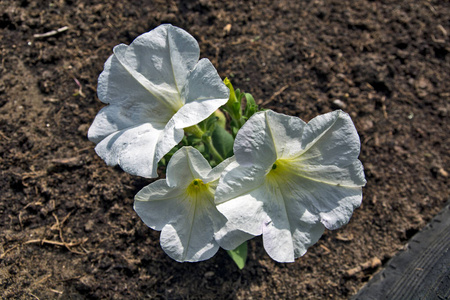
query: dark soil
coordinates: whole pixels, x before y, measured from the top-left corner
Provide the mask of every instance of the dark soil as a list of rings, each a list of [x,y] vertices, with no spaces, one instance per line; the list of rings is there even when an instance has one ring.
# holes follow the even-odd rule
[[[267,298],[346,299],[357,292],[365,282],[444,206],[448,199],[450,71],[450,2],[437,0],[421,1],[368,0],[262,1],[118,1],[56,0],[52,1],[4,0],[0,2],[1,65],[0,76],[0,227],[0,295],[6,299],[126,299],[165,298],[176,299],[219,298],[256,299]],[[223,250],[206,262],[181,264],[170,259],[159,247],[159,233],[146,227],[133,211],[133,197],[149,180],[129,175],[116,168],[107,167],[94,151],[94,144],[86,139],[87,130],[101,105],[96,96],[97,78],[114,45],[131,42],[137,36],[161,24],[171,23],[188,31],[199,40],[202,56],[210,58],[222,77],[228,76],[236,87],[253,94],[264,107],[308,120],[319,114],[341,108],[352,116],[362,140],[361,160],[365,167],[367,182],[362,205],[345,227],[325,234],[304,256],[291,264],[277,264],[265,254],[260,237],[250,241],[248,265],[240,272]],[[69,29],[48,37],[33,37],[65,26]]]

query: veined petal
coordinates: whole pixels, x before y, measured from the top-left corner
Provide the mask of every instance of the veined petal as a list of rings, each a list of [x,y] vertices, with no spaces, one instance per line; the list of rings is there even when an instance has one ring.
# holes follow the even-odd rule
[[[160,242],[163,249],[170,257],[180,262],[187,261],[193,262],[205,260],[211,258],[218,250],[219,246],[214,238],[214,222],[220,221],[225,222],[225,219],[217,211],[211,201],[213,197],[211,194],[211,200],[202,199],[203,205],[190,205],[191,201],[186,201],[178,204],[183,207],[183,213],[178,215],[177,218],[163,228],[160,238]]]
[[[360,152],[360,141],[355,127],[349,115],[339,110],[322,115],[317,116],[308,123],[303,132],[302,141],[303,149],[299,158],[304,164],[317,165],[326,165],[347,166],[357,160]]]
[[[223,82],[211,62],[207,59],[201,59],[192,71],[188,75],[186,84],[181,92],[181,95],[185,102],[184,106],[180,108],[174,116],[175,124],[176,128],[185,128],[195,125],[209,117],[215,111],[227,102],[229,97],[229,90]]]
[[[238,133],[234,147],[234,153],[236,153],[236,159],[240,164],[252,163],[262,165],[269,167],[274,163],[277,158],[291,157],[301,149],[301,136],[306,123],[298,118],[281,114],[269,110],[255,114],[250,118]]]
[[[264,185],[260,185],[252,190],[240,196],[236,197],[231,200],[217,204],[217,210],[227,218],[229,223],[228,228],[240,230],[254,236],[262,234],[262,224],[267,218],[264,205],[267,200],[266,190]],[[235,249],[234,244],[225,244],[225,241],[218,241],[224,249]],[[216,191],[216,202],[217,200],[217,189]],[[229,241],[226,243],[233,243],[233,241]],[[226,236],[222,232],[221,236]],[[220,182],[218,188],[220,188]]]
[[[125,129],[130,128],[147,123],[152,127],[160,129],[164,128],[165,124],[165,118],[161,116],[160,120],[158,121],[149,122],[148,114],[151,113],[148,111],[149,107],[142,103],[134,103],[133,105],[125,107],[122,105],[110,105],[102,108],[96,116],[88,132],[88,138],[93,142],[98,143],[109,135]]]
[[[183,105],[180,95],[181,90],[185,83],[189,72],[193,69],[199,58],[199,49],[198,44],[194,38],[185,31],[181,29],[168,24],[160,26],[149,32],[141,35],[134,40],[129,46],[122,44],[114,48],[114,62],[129,73],[127,74],[132,78],[147,91],[147,93],[162,104],[171,107],[175,111]],[[112,82],[109,76],[106,83],[111,84],[115,83],[120,87],[124,84],[118,81]],[[99,98],[103,95],[103,85],[99,84]],[[121,93],[113,93],[112,98]]]
[[[290,161],[290,167],[295,176],[299,176],[322,183],[336,186],[355,187],[360,187],[364,186],[366,182],[362,164],[359,160],[355,160],[347,165],[340,166],[330,165],[317,165],[315,164],[311,165],[307,163],[310,161]]]
[[[215,203],[220,204],[254,190],[264,183],[264,177],[267,171],[258,166],[246,167],[241,167],[236,161],[232,161],[225,169],[219,181],[219,184],[215,193]]]
[[[263,240],[264,248],[271,258],[279,262],[292,262],[297,258],[305,254],[308,247],[317,242],[324,230],[324,226],[319,222],[319,218],[308,211],[302,204],[286,195],[289,191],[284,189],[276,182],[267,182],[266,186],[268,189],[266,196],[268,199],[265,210],[269,216],[264,223],[263,232]]]
[[[97,93],[99,98],[103,103],[120,105],[126,108],[141,104],[144,109],[140,112],[154,118],[158,122],[163,121],[167,122],[174,113],[172,107],[166,103],[164,103],[156,96],[163,97],[160,95],[152,93],[137,79],[143,77],[138,73],[130,69],[130,67],[121,62],[118,56],[113,53],[105,63],[104,68],[98,79]],[[122,44],[115,47],[114,51],[118,53],[125,52],[127,46]],[[157,112],[150,115],[149,112]],[[137,74],[138,78],[133,76]],[[154,120],[150,118],[149,121]]]
[[[307,210],[319,216],[322,224],[328,229],[333,230],[347,224],[355,208],[360,206],[362,199],[362,187],[349,187],[332,185],[298,176],[289,176],[283,185],[283,189],[289,190],[293,201],[297,201],[303,205]]]
[[[171,85],[171,83],[165,82],[158,84],[156,84],[148,79],[144,75],[134,68],[133,64],[135,53],[129,53],[128,48],[132,47],[132,45],[129,46],[122,44],[114,47],[114,56],[122,67],[126,70],[133,79],[147,91],[148,95],[147,100],[156,101],[161,105],[166,106],[168,110],[174,113],[183,105],[181,98],[176,85]]]
[[[157,163],[154,158],[155,153],[155,149],[159,136],[164,130],[152,127],[149,123],[139,125],[121,130],[111,134],[99,142],[95,148],[96,153],[110,166],[119,165],[124,171],[133,175],[137,175],[145,177],[157,177]]]
[[[277,158],[273,137],[268,126],[265,112],[261,112],[253,115],[237,133],[233,148],[235,154],[236,160],[239,164],[253,164],[263,169],[267,169],[274,163]]]
[[[208,183],[205,179],[211,170],[211,167],[208,162],[201,154],[199,151],[192,147],[188,146],[189,147],[183,147],[174,154],[171,158],[167,167],[167,174],[166,179],[169,186],[174,187],[176,186],[181,187],[189,184],[195,179],[200,179],[206,181],[203,183]]]
[[[179,199],[185,197],[184,193],[182,189],[175,189],[171,188],[167,185],[166,180],[161,179],[156,181],[140,190],[135,196],[134,209],[145,224],[149,227],[155,230],[161,231],[165,225],[169,223],[177,216],[185,212],[179,204]]]
[[[271,137],[277,152],[277,159],[294,156],[302,146],[301,140],[300,138],[306,125],[304,121],[299,118],[282,114],[270,110],[264,111],[268,130],[267,136]]]

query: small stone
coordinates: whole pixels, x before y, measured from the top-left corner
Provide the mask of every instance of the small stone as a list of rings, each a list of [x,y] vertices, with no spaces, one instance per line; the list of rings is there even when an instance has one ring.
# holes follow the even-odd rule
[[[87,124],[82,124],[78,127],[78,131],[81,135],[86,136],[89,129],[89,126],[91,125]]]
[[[444,177],[448,177],[448,172],[442,168],[439,168],[438,173],[440,175]]]
[[[93,230],[94,225],[94,221],[92,220],[88,220],[86,224],[84,226],[84,230],[87,232],[92,232]]]
[[[332,102],[334,106],[338,107],[336,108],[345,109],[346,107],[346,105],[342,100],[338,99],[334,99],[336,100],[332,100],[334,101]]]

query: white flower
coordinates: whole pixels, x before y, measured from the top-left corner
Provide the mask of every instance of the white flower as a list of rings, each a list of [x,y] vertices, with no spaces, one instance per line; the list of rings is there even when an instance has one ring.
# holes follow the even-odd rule
[[[214,201],[214,194],[221,172],[233,159],[226,160],[213,169],[199,151],[191,147],[183,147],[173,155],[168,165],[166,179],[160,179],[145,187],[135,196],[134,209],[147,226],[155,230],[161,231],[160,242],[163,249],[171,258],[181,262],[185,261],[194,262],[209,259],[218,251],[219,247],[214,238],[214,232],[225,224],[226,220],[217,210]]]
[[[98,95],[101,101],[109,104],[98,113],[88,133],[89,139],[97,144],[95,151],[109,165],[119,165],[128,173],[145,177],[157,177],[157,162],[181,140],[184,134],[183,129],[197,124],[208,117],[228,100],[229,91],[208,59],[199,60],[199,46],[195,39],[185,31],[171,25],[165,24],[136,38],[129,46],[122,44],[115,47],[113,55],[109,57],[99,78]]]
[[[316,117],[307,124],[298,118],[276,113],[271,111],[266,111],[254,115],[238,132],[234,146],[235,160],[223,172],[216,190],[215,199],[218,210],[229,220],[229,226],[253,235],[263,235],[263,244],[270,257],[279,262],[291,262],[305,253],[308,247],[317,242],[325,228],[336,229],[348,222],[354,209],[360,205],[362,198],[362,188],[365,182],[362,164],[358,159],[360,143],[356,130],[348,114],[341,111],[337,111]],[[216,236],[220,245],[229,250],[237,245],[230,239],[221,239],[220,231]]]

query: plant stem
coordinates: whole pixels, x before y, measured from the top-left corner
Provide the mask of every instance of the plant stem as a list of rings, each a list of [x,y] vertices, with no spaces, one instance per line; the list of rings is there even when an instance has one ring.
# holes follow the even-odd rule
[[[185,128],[184,129],[185,132],[194,135],[196,137],[201,139],[204,134],[204,131],[200,129],[201,128],[197,125],[193,125],[193,126]]]
[[[208,137],[204,138],[205,145],[206,145],[217,164],[221,163],[224,159],[219,153],[213,145],[211,136],[206,136]]]
[[[197,138],[201,138],[205,145],[208,149],[209,152],[213,157],[217,164],[221,163],[224,159],[216,149],[213,144],[211,136],[205,136],[204,137],[205,133],[198,125],[194,125],[192,126],[184,129],[184,131],[193,135],[197,137]]]

